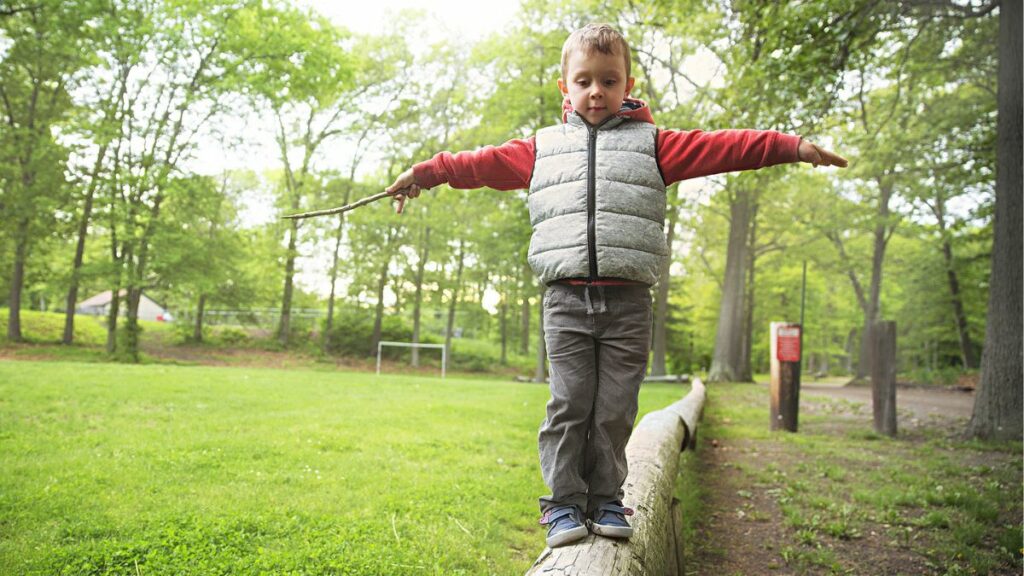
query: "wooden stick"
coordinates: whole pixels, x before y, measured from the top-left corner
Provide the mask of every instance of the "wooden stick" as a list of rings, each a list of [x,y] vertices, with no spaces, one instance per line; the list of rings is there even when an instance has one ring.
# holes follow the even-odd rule
[[[343,213],[373,202],[393,195],[385,191],[359,200],[355,202],[339,207],[328,209],[306,212],[282,216],[286,219],[301,219],[319,216],[329,215]]]

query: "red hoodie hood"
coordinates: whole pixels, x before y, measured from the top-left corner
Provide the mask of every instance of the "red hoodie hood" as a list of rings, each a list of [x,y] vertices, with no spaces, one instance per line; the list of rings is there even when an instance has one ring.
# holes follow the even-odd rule
[[[655,124],[649,106],[643,101],[638,99],[627,97],[623,102],[619,110],[615,115],[633,120]],[[567,96],[563,101],[563,115],[562,117],[563,123],[567,121],[568,115],[574,111],[571,102]]]

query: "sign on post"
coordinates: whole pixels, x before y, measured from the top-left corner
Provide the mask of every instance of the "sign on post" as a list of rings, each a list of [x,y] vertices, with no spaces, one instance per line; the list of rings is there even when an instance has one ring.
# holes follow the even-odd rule
[[[801,325],[787,324],[778,326],[776,339],[777,345],[777,359],[782,362],[801,362]]]
[[[771,430],[784,430],[797,432],[801,361],[802,326],[795,323],[772,322],[770,347],[771,361],[771,380],[770,384],[771,406]]]

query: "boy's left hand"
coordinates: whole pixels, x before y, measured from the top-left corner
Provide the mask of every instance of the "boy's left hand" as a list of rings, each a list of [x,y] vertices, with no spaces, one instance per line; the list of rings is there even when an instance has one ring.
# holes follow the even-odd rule
[[[821,166],[836,166],[844,168],[848,166],[848,161],[844,158],[834,153],[805,140],[801,140],[798,149],[798,159],[803,162],[811,163],[814,167]]]

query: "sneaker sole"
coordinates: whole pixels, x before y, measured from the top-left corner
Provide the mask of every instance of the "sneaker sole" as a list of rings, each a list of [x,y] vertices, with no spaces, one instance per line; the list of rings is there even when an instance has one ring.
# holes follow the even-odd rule
[[[578,526],[578,527],[563,531],[553,536],[546,538],[546,540],[548,547],[553,548],[561,546],[583,539],[590,533],[586,526]]]
[[[596,534],[607,537],[616,538],[630,538],[633,534],[634,531],[632,527],[610,526],[593,523],[591,525],[591,530]]]

